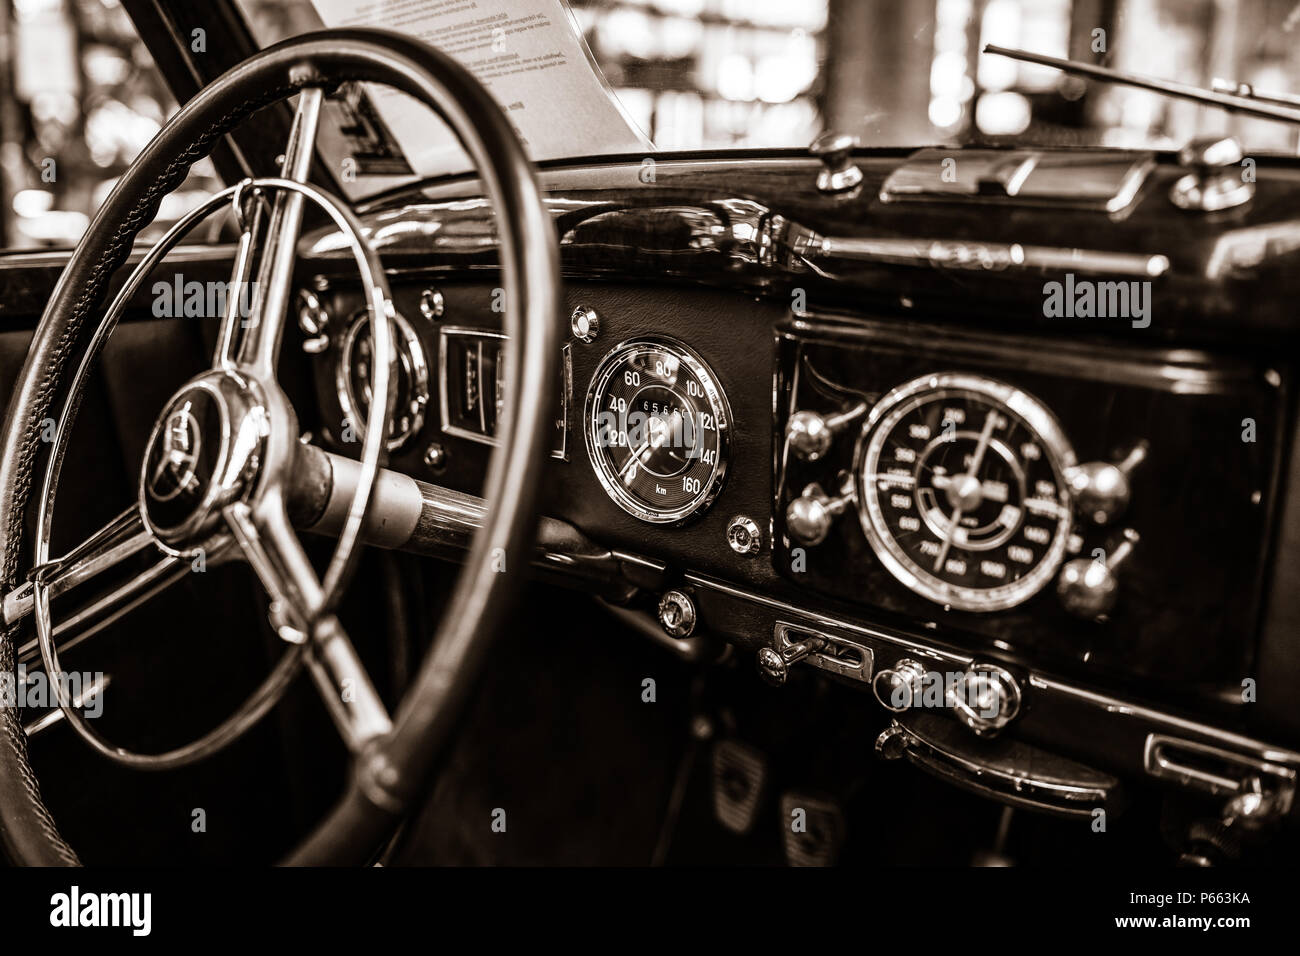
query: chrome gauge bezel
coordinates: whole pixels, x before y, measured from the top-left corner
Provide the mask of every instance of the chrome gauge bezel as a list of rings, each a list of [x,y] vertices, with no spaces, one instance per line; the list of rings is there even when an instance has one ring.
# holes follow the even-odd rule
[[[1054,415],[1038,400],[1015,386],[979,375],[949,372],[921,376],[898,386],[882,397],[871,410],[859,435],[854,458],[854,484],[860,525],[877,559],[900,582],[919,595],[945,607],[974,612],[995,612],[1018,606],[1040,592],[1055,576],[1065,555],[1074,522],[1066,477],[1076,465],[1075,451]],[[1027,575],[1001,586],[987,589],[964,587],[943,580],[921,567],[903,551],[887,524],[880,504],[878,483],[866,481],[869,474],[876,474],[884,442],[901,419],[914,407],[913,399],[945,392],[976,395],[992,403],[1000,413],[1009,413],[1020,419],[1040,443],[1052,468],[1064,505],[1048,551]]]
[[[387,438],[386,449],[391,452],[398,450],[422,430],[430,396],[430,374],[429,365],[421,340],[410,322],[398,312],[393,317],[396,333],[395,345],[399,353],[398,362],[407,364],[411,393],[408,404],[410,427]],[[368,309],[362,309],[351,314],[335,366],[335,387],[344,422],[351,422],[359,440],[364,441],[366,416],[360,413],[360,405],[352,391],[351,378],[353,355],[360,333],[370,314]]]
[[[602,357],[591,379],[584,403],[584,434],[588,457],[594,472],[607,494],[623,511],[644,522],[661,525],[682,524],[707,510],[722,489],[728,467],[731,420],[730,406],[716,377],[705,361],[684,343],[666,336],[641,336],[619,342]],[[638,349],[651,349],[668,352],[693,372],[703,388],[710,412],[716,421],[718,438],[717,459],[708,480],[701,483],[701,490],[684,506],[673,509],[652,509],[626,491],[600,447],[594,410],[599,395],[604,393],[610,377],[618,366],[629,354]]]

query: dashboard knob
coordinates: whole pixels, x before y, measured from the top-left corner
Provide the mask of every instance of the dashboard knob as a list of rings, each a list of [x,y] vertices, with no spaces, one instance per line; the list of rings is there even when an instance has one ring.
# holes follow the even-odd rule
[[[812,637],[798,643],[787,645],[779,650],[771,647],[761,648],[757,655],[756,662],[759,672],[763,679],[774,686],[781,686],[787,682],[790,666],[825,647],[827,643],[824,639]]]
[[[871,681],[871,691],[884,709],[899,714],[920,700],[926,680],[926,665],[909,658],[905,658],[889,669],[876,672],[876,676]]]
[[[1236,207],[1250,200],[1254,194],[1255,184],[1244,176],[1244,153],[1239,142],[1234,137],[1215,137],[1195,140],[1179,152],[1179,164],[1192,170],[1176,182],[1171,189],[1170,200],[1181,209],[1209,212]]]
[[[849,408],[826,415],[807,409],[797,411],[791,415],[787,423],[785,433],[786,447],[798,458],[809,461],[817,461],[829,450],[836,434],[867,411],[867,403],[860,402]]]
[[[1139,443],[1118,463],[1095,461],[1076,466],[1068,471],[1067,480],[1071,494],[1081,513],[1098,525],[1105,525],[1120,516],[1126,508],[1130,497],[1129,475],[1146,457],[1148,445],[1145,441]]]
[[[957,718],[977,735],[987,737],[995,735],[1019,714],[1022,696],[1018,681],[1000,665],[975,661],[947,693],[946,702]]]
[[[600,321],[598,313],[593,309],[583,305],[578,305],[571,314],[571,332],[574,338],[586,344],[590,344],[598,337],[600,330]]]
[[[828,497],[819,484],[814,483],[806,487],[801,495],[790,502],[785,512],[786,530],[793,539],[805,545],[816,545],[825,540],[836,517],[844,511],[853,499],[851,483],[849,483],[841,496],[836,498]]]
[[[1110,611],[1116,602],[1118,595],[1118,579],[1115,573],[1119,566],[1131,553],[1139,538],[1138,532],[1125,528],[1123,541],[1103,560],[1092,558],[1078,558],[1067,563],[1062,569],[1057,586],[1057,595],[1068,612],[1083,619],[1092,620]]]
[[[910,736],[907,731],[896,722],[893,723],[882,731],[875,741],[874,748],[878,756],[886,760],[895,760],[905,756],[910,742]]]
[[[744,514],[731,517],[726,530],[726,536],[729,546],[735,553],[746,556],[751,556],[759,553],[762,548],[762,533],[756,522]]]
[[[688,637],[693,633],[697,619],[696,608],[690,596],[682,591],[673,589],[665,593],[659,603],[657,614],[660,625],[669,636],[680,639]]]
[[[864,178],[862,172],[852,161],[852,152],[858,145],[858,138],[850,134],[827,131],[816,138],[808,149],[821,160],[823,168],[819,172],[816,182],[817,189],[821,192],[828,193],[846,192],[859,186]]]
[[[831,448],[833,433],[826,420],[821,414],[810,410],[801,410],[794,413],[789,420],[786,431],[788,445],[797,457],[810,461],[817,461]]]
[[[330,318],[329,312],[315,292],[303,288],[298,295],[297,323],[305,338],[302,345],[303,350],[310,354],[319,354],[327,349],[330,343],[327,328]]]
[[[893,712],[902,712],[907,710],[915,703],[921,700],[927,671],[924,665],[914,659],[902,659],[892,668],[879,671],[872,680],[873,693],[882,706]]]

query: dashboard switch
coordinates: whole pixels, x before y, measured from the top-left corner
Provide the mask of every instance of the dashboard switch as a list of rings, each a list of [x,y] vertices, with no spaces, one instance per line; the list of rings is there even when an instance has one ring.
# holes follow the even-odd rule
[[[815,411],[801,410],[792,415],[787,426],[787,441],[791,450],[801,459],[812,461],[818,460],[829,450],[833,438],[833,434],[824,417]]]
[[[801,459],[808,461],[817,461],[829,450],[835,435],[867,411],[866,403],[859,403],[850,408],[833,414],[826,415],[807,409],[797,411],[789,417],[786,428],[786,441],[788,449]]]
[[[1118,463],[1096,461],[1084,463],[1069,470],[1067,477],[1071,494],[1080,513],[1096,524],[1105,525],[1119,517],[1126,509],[1130,496],[1129,474],[1146,458],[1148,444],[1144,441],[1139,443]]]
[[[761,648],[758,652],[756,662],[759,672],[763,679],[774,686],[784,685],[788,679],[790,666],[804,659],[827,646],[828,642],[820,637],[811,636],[798,643],[786,645],[779,649],[768,647]]]
[[[1105,558],[1079,558],[1066,563],[1058,579],[1057,594],[1062,604],[1070,614],[1092,621],[1110,611],[1116,602],[1118,595],[1118,581],[1116,572],[1121,563],[1130,555],[1140,536],[1132,529],[1125,529],[1121,543]]]
[[[1170,200],[1179,208],[1192,211],[1213,212],[1236,207],[1248,202],[1254,196],[1255,184],[1242,175],[1245,155],[1239,142],[1234,137],[1212,137],[1193,141],[1179,152],[1179,163],[1191,170],[1174,184],[1170,192]]]
[[[693,633],[697,619],[695,606],[690,596],[681,590],[670,590],[664,594],[658,606],[657,614],[660,625],[669,636],[680,639],[688,637]]]
[[[825,540],[836,517],[845,511],[854,498],[851,479],[849,479],[841,496],[834,498],[829,497],[817,483],[809,484],[800,496],[792,500],[786,510],[786,528],[791,538],[805,545],[816,545]]]
[[[1019,683],[1008,671],[996,664],[976,662],[971,665],[965,673],[946,694],[946,702],[958,720],[979,736],[992,737],[1019,715],[1022,697]]]
[[[728,543],[731,549],[738,554],[749,556],[758,554],[762,548],[762,532],[756,523],[746,515],[736,515],[730,519],[727,528],[726,535]]]
[[[927,673],[924,665],[914,659],[902,659],[892,668],[881,670],[876,674],[872,684],[872,690],[880,704],[888,710],[898,713],[908,710],[914,702],[921,699],[924,681]]]
[[[574,338],[586,344],[590,344],[598,337],[600,329],[600,322],[599,317],[595,310],[583,305],[578,305],[571,314],[571,331]]]

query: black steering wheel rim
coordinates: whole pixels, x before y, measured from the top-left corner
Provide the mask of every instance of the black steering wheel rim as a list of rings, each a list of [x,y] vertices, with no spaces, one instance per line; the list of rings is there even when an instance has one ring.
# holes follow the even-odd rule
[[[39,459],[41,426],[59,391],[69,361],[87,346],[92,317],[106,296],[114,272],[125,262],[137,233],[152,220],[163,197],[179,185],[191,166],[249,114],[309,87],[332,87],[343,81],[377,82],[400,90],[434,109],[455,133],[476,165],[497,216],[500,262],[506,304],[502,325],[508,337],[506,405],[483,491],[490,505],[432,646],[393,719],[391,732],[371,740],[357,756],[343,798],[288,860],[295,863],[363,863],[398,822],[423,787],[508,609],[530,557],[541,472],[547,458],[552,395],[559,352],[559,274],[557,241],[531,166],[514,130],[482,85],[454,60],[412,38],[380,30],[348,29],[306,34],[264,50],[211,83],[173,117],[124,174],[76,247],[37,329],[11,398],[0,438],[0,573],[6,592],[17,582],[24,555],[23,524]],[[27,755],[25,735],[14,707],[0,712],[0,842],[15,863],[51,865],[78,863],[44,803]],[[16,624],[0,640],[0,669],[13,672]]]

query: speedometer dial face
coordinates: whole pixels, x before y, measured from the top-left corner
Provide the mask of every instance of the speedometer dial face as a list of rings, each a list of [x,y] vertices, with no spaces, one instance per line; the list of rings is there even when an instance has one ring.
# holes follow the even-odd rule
[[[594,470],[610,498],[627,512],[649,523],[679,522],[706,508],[721,488],[727,462],[727,444],[730,414],[726,399],[707,365],[691,349],[667,339],[647,338],[622,343],[604,357],[595,374],[585,404],[587,447]]]
[[[967,611],[993,611],[1014,607],[1038,592],[1054,575],[1064,555],[1072,523],[1071,503],[1065,475],[1075,464],[1074,453],[1054,417],[1033,397],[1007,384],[972,375],[942,374],[916,378],[886,395],[871,412],[858,445],[856,473],[860,517],[863,529],[881,563],[906,586],[932,601]]]

